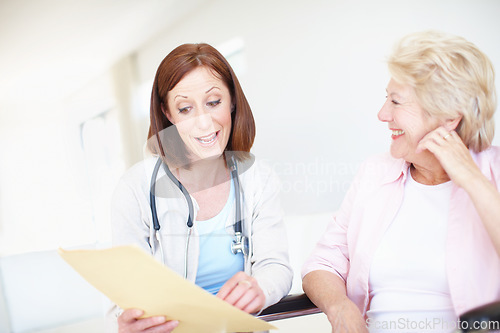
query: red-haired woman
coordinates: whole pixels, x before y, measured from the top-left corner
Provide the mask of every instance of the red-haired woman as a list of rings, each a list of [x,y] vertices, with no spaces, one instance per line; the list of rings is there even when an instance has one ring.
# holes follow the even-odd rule
[[[173,50],[161,63],[157,71],[152,90],[150,126],[147,146],[154,156],[139,163],[130,169],[119,182],[113,199],[112,212],[113,245],[136,244],[172,269],[211,293],[246,312],[255,313],[278,301],[290,291],[292,272],[288,261],[287,242],[278,195],[279,187],[276,177],[269,168],[256,161],[250,153],[255,134],[255,125],[251,110],[239,83],[227,60],[214,48],[206,44],[184,44]],[[175,321],[168,321],[162,316],[139,319],[143,313],[141,309],[128,309],[121,313],[114,307],[120,332],[171,332],[179,323]]]

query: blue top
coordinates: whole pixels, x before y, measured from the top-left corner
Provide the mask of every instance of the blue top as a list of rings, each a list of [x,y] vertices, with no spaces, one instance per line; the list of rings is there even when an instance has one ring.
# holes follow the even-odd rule
[[[229,232],[234,232],[233,228],[226,230],[225,223],[233,211],[235,200],[233,179],[231,179],[230,193],[227,201],[224,207],[219,214],[212,218],[204,221],[195,221],[200,239],[200,251],[197,274],[195,283],[202,288],[213,294],[217,293],[224,283],[236,273],[244,270],[244,258],[242,253],[233,254],[231,250],[231,245],[233,241],[233,237]]]

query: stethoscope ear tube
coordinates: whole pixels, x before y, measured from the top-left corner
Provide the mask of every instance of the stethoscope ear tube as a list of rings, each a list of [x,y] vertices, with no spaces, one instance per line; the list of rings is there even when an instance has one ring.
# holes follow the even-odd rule
[[[158,158],[154,168],[151,180],[150,187],[150,205],[152,213],[152,217],[154,229],[157,231],[160,229],[160,226],[157,214],[155,190],[156,186],[156,181],[160,166],[164,163],[161,158]],[[188,205],[189,213],[187,223],[187,225],[190,229],[193,225],[194,210],[192,201],[188,192],[179,180],[177,180],[165,163],[165,171],[167,175],[181,191],[185,197]]]
[[[187,223],[188,228],[191,228],[193,225],[194,209],[192,200],[187,190],[182,184],[172,173],[166,164],[164,164],[164,168],[167,175],[177,186],[180,189],[184,196],[188,205],[188,209],[189,211]]]
[[[240,186],[238,173],[235,160],[233,155],[229,160],[230,162],[229,168],[231,173],[231,176],[234,182],[236,200],[235,201],[235,221],[234,230],[236,235],[242,233],[241,209],[240,190]]]
[[[155,231],[157,231],[160,229],[160,225],[158,219],[156,207],[155,188],[158,171],[162,163],[162,159],[158,157],[158,160],[155,165],[152,176],[150,184],[150,204],[152,215],[152,220]]]

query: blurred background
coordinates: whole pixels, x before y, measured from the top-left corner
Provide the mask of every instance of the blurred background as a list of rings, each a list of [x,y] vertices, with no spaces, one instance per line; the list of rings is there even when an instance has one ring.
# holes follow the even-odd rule
[[[171,50],[182,43],[205,42],[217,47],[232,64],[253,110],[257,127],[256,141],[252,153],[269,163],[281,178],[283,203],[296,278],[292,291],[300,292],[299,272],[301,263],[324,229],[331,213],[338,208],[360,162],[369,156],[389,150],[390,136],[387,125],[377,121],[377,113],[385,99],[385,88],[389,78],[385,62],[395,42],[406,33],[428,29],[436,29],[463,36],[473,42],[490,57],[496,68],[500,70],[500,0],[389,0],[369,1],[313,0],[303,1],[275,0],[0,0],[0,332],[33,332],[71,324],[99,316],[103,309],[83,305],[98,301],[99,295],[60,261],[55,253],[56,248],[105,247],[110,243],[109,203],[115,184],[126,169],[142,159],[148,127],[150,90],[157,66]],[[81,297],[81,308],[68,308],[67,297]],[[73,326],[56,332],[78,332]],[[99,332],[97,323],[86,332]],[[493,144],[500,145],[497,135]]]

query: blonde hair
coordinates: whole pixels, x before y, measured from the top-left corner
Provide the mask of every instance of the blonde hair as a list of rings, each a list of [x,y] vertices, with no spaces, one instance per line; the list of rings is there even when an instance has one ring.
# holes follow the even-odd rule
[[[472,43],[461,37],[434,31],[425,31],[404,36],[396,45],[393,52],[388,61],[389,71],[394,80],[402,84],[409,84],[414,90],[417,101],[429,116],[441,119],[452,119],[461,115],[462,119],[456,130],[466,146],[473,151],[479,152],[488,148],[491,144],[494,134],[494,121],[493,117],[496,107],[495,75],[493,65],[486,55],[482,52]]]

